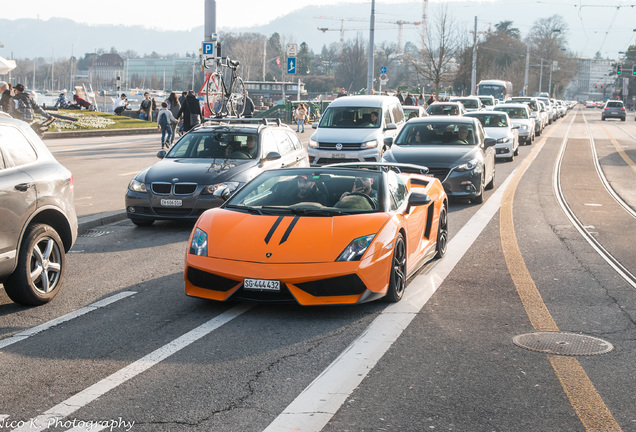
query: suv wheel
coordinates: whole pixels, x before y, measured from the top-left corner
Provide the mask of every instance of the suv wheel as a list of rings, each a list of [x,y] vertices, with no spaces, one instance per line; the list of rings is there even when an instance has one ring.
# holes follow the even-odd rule
[[[63,244],[57,232],[50,225],[40,224],[28,226],[21,244],[17,266],[14,272],[4,283],[5,289],[10,299],[17,303],[28,306],[36,306],[49,302],[58,292],[62,283],[65,267],[65,254]]]

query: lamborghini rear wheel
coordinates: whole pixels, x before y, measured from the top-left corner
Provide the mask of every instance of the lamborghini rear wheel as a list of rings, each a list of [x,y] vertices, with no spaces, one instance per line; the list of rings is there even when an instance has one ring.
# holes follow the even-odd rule
[[[395,244],[391,267],[391,271],[389,285],[385,300],[394,303],[399,301],[403,296],[406,284],[406,249],[403,235],[399,233],[395,240]]]
[[[439,220],[439,224],[437,238],[437,247],[436,245],[437,252],[434,258],[442,258],[445,254],[447,249],[448,237],[448,222],[447,211],[445,205],[443,205],[440,211]]]

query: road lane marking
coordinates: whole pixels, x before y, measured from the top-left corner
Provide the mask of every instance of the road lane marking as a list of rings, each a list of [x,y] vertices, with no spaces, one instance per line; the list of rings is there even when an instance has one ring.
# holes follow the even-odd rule
[[[605,127],[606,126],[601,125],[601,127],[606,134],[609,138],[613,146],[618,152],[621,157],[627,164],[630,167],[636,172],[636,164],[627,154],[623,148],[624,146],[619,145],[617,141],[609,132]],[[626,131],[619,127],[620,130]],[[627,134],[634,138],[631,134]]]
[[[95,310],[104,307],[129,296],[136,294],[136,292],[128,291],[124,291],[96,302],[65,315],[13,335],[7,338],[0,340],[0,350],[20,341],[65,322],[72,320]]]
[[[415,277],[408,286],[401,301],[387,306],[364,332],[346,349],[266,428],[264,432],[287,432],[291,431],[320,432],[338,410],[417,315],[461,259],[494,216],[499,209],[503,193],[510,179],[512,173],[451,240],[444,258],[434,263],[430,271]]]
[[[53,418],[62,419],[87,405],[96,399],[176,353],[251,309],[255,305],[250,303],[242,303],[226,311],[141,358],[89,387],[81,391],[36,417],[23,428],[14,429],[15,432],[38,432],[46,429],[48,420]],[[36,428],[30,428],[31,424],[35,424]]]
[[[500,232],[502,248],[508,269],[533,328],[538,331],[559,331],[558,327],[547,308],[528,270],[518,245],[514,228],[513,212],[514,196],[518,185],[531,163],[537,156],[545,144],[547,140],[543,140],[523,162],[515,173],[503,199],[500,214]],[[598,431],[617,432],[622,430],[596,390],[593,384],[576,358],[549,355],[547,357],[566,395],[583,426],[589,431]],[[570,129],[574,116],[567,129],[563,142],[567,142]]]

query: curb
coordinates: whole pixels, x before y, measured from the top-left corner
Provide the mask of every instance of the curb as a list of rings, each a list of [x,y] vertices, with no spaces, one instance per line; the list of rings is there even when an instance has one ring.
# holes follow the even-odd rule
[[[104,225],[124,220],[127,218],[125,209],[123,209],[78,217],[78,235],[81,235],[91,229]]]
[[[161,132],[155,127],[151,127],[147,128],[116,129],[86,130],[55,132],[45,132],[42,139],[78,138],[79,137],[96,137],[109,136],[130,135],[158,134]]]

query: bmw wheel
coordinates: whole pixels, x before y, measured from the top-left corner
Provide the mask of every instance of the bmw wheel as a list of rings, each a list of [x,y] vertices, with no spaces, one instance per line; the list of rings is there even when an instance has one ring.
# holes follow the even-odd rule
[[[28,227],[21,244],[16,270],[4,283],[6,293],[12,301],[27,306],[36,306],[44,304],[53,299],[58,292],[62,284],[65,267],[65,255],[64,246],[58,234],[51,226],[43,224],[36,224]]]
[[[406,281],[406,249],[403,235],[399,233],[396,238],[391,266],[391,271],[388,290],[384,300],[394,303],[399,301],[402,297],[405,289]]]

